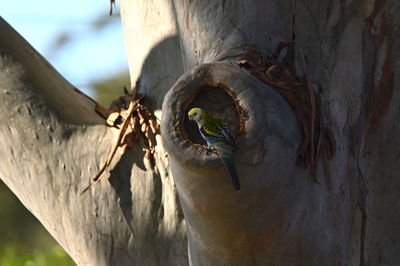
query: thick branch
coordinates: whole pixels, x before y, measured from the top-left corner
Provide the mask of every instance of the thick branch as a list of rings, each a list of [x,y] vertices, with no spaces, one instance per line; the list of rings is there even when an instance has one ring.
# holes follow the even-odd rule
[[[117,130],[106,126],[104,121],[95,111],[95,105],[85,97],[79,93],[67,82],[20,36],[1,19],[0,24],[0,122],[0,153],[4,155],[0,157],[0,176],[23,203],[43,224],[79,265],[187,265],[185,227],[166,159],[166,155],[161,146],[157,147],[154,170],[148,168],[143,160],[144,154],[140,145],[112,163],[106,176],[96,187],[82,196],[78,194],[87,186],[99,170],[100,163],[106,159]]]

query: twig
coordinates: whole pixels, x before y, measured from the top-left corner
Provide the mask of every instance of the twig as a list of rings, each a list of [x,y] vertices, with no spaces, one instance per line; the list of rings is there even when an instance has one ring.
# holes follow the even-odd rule
[[[75,91],[80,94],[87,98],[90,101],[95,104],[95,111],[101,116],[106,119],[108,117],[109,113],[109,111],[96,101],[92,98],[81,91],[79,89],[75,88],[74,89]]]
[[[319,183],[316,176],[315,161],[314,152],[314,146],[315,124],[315,107],[314,92],[310,80],[308,68],[306,63],[306,59],[301,48],[300,48],[304,69],[305,75],[307,80],[307,84],[309,92],[311,108],[311,113],[310,130],[311,134],[310,135],[310,164],[314,183]]]
[[[109,14],[111,17],[113,10],[113,5],[115,5],[115,0],[110,0],[110,5]]]
[[[296,0],[293,0],[292,18],[292,41],[295,41],[296,39],[296,21],[295,14],[296,4]]]
[[[103,176],[105,172],[105,171],[110,164],[118,148],[126,130],[130,122],[130,118],[132,115],[139,100],[133,101],[133,99],[130,103],[128,110],[128,114],[126,118],[123,123],[118,135],[117,140],[114,144],[112,150],[107,159],[104,165],[98,173],[93,180],[94,181],[79,194],[81,195],[85,193],[85,192],[100,181]]]

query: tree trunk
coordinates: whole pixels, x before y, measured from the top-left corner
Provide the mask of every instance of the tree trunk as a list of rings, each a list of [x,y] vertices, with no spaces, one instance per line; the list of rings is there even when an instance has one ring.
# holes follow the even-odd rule
[[[141,147],[130,150],[109,167],[109,176],[81,197],[79,193],[95,175],[110,150],[116,130],[105,126],[90,104],[18,35],[2,20],[0,24],[0,96],[1,142],[0,177],[43,224],[79,265],[242,265],[397,265],[400,260],[397,244],[400,240],[398,191],[399,187],[400,143],[399,102],[400,52],[400,5],[397,0],[377,1],[298,1],[295,8],[296,27],[292,26],[293,1],[163,1],[152,2],[146,1],[121,1],[121,12],[127,45],[132,83],[139,79],[141,92],[148,96],[155,110],[162,108],[161,130],[162,142],[159,135],[154,170],[146,162]],[[314,163],[319,184],[314,184],[310,168],[300,167],[297,153],[306,133],[298,123],[297,111],[277,89],[257,79],[252,71],[239,67],[235,60],[248,46],[270,57],[280,41],[290,41],[295,36],[296,44],[282,51],[284,59],[301,81],[310,78],[316,105],[326,126],[331,127],[336,143],[336,156],[329,161],[326,155]],[[237,137],[236,166],[242,186],[240,192],[235,192],[217,155],[205,149],[196,129],[186,118],[186,112],[193,106],[202,107],[224,117]],[[308,76],[301,56],[300,47],[307,58]]]

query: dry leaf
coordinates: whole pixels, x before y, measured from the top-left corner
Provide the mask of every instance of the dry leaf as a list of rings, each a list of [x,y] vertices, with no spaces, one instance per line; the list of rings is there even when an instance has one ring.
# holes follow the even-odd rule
[[[108,125],[112,127],[114,126],[117,119],[118,119],[120,115],[118,112],[115,112],[111,113],[108,117],[106,122],[107,124]]]
[[[110,126],[114,126],[121,120],[122,125],[120,125],[116,142],[113,144],[112,149],[105,163],[93,180],[91,184],[80,193],[82,194],[100,181],[114,157],[119,147],[121,154],[124,154],[129,147],[131,149],[135,147],[140,138],[143,144],[143,148],[145,152],[145,160],[149,161],[150,165],[154,168],[154,157],[156,142],[155,134],[159,131],[159,124],[156,119],[154,114],[149,111],[140,101],[145,97],[137,93],[139,87],[137,85],[131,94],[129,93],[126,88],[124,88],[125,94],[115,101],[113,101],[108,111],[106,123]],[[129,108],[124,108],[129,105]]]
[[[240,66],[248,70],[250,74],[269,85],[275,88],[286,100],[293,110],[300,127],[304,134],[304,138],[303,142],[297,151],[297,155],[303,158],[304,163],[310,165],[313,182],[318,183],[316,175],[316,161],[320,158],[322,145],[326,150],[329,150],[329,155],[335,154],[336,145],[331,130],[323,125],[321,112],[316,107],[314,91],[312,88],[305,57],[300,49],[303,61],[303,67],[306,79],[306,83],[294,75],[290,67],[285,66],[279,59],[280,53],[282,49],[295,44],[295,40],[279,43],[271,57],[262,56],[257,50],[250,48],[245,48],[244,53],[236,57],[236,63]]]

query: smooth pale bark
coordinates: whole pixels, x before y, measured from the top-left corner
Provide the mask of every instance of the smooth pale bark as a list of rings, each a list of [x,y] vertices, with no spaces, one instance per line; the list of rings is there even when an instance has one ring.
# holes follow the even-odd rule
[[[301,144],[302,136],[291,109],[278,93],[235,65],[234,58],[248,45],[270,56],[278,42],[291,39],[292,1],[122,1],[120,6],[127,45],[132,84],[140,77],[141,90],[149,97],[154,109],[160,109],[163,101],[162,134],[168,154],[168,160],[159,137],[155,170],[150,169],[143,160],[143,153],[139,147],[116,159],[110,170],[110,176],[81,197],[77,194],[87,185],[105,159],[115,136],[115,130],[106,127],[93,110],[93,106],[83,98],[16,34],[3,21],[0,26],[1,73],[0,86],[1,141],[0,176],[28,208],[33,212],[79,265],[188,265],[233,265],[396,265],[400,259],[397,244],[400,240],[398,191],[400,186],[400,120],[399,95],[400,51],[399,20],[400,4],[397,0],[377,1],[297,1],[296,14],[297,45],[294,63],[298,76],[304,75],[298,47],[302,48],[308,59],[308,66],[317,101],[323,107],[325,121],[331,124],[337,144],[337,155],[331,160],[323,159],[318,162],[319,185],[312,184],[310,171],[295,164],[297,147]],[[227,111],[221,115],[231,122],[240,117],[245,121],[236,158],[242,189],[239,193],[233,191],[229,179],[217,157],[185,140],[179,128],[179,121],[186,111],[182,106],[200,85],[222,85],[234,94],[228,96],[208,90],[198,93],[194,101],[221,112],[222,107],[227,106]],[[232,111],[238,104],[247,115],[237,115]],[[238,133],[240,127],[237,122],[232,122]],[[226,97],[231,97],[235,102],[230,104]],[[183,215],[181,210],[176,189],[179,194]]]
[[[293,125],[293,119],[284,118],[284,103],[274,99],[274,91],[261,83],[249,85],[255,78],[242,72],[233,64],[204,64],[219,61],[232,62],[246,45],[271,55],[278,42],[291,40],[291,1],[174,1],[186,73],[172,88],[164,101],[162,130],[188,227],[189,253],[193,265],[363,265],[396,265],[400,259],[397,244],[400,238],[398,189],[399,185],[399,112],[399,32],[400,21],[396,15],[400,10],[399,1],[329,1],[323,2],[297,1],[296,14],[296,26],[297,40],[294,66],[299,77],[304,73],[298,47],[303,49],[308,59],[308,65],[318,104],[323,108],[326,123],[331,123],[337,145],[337,154],[334,160],[320,159],[317,175],[322,185],[312,185],[310,174],[293,162],[296,149],[301,142],[301,135],[295,134],[287,141],[284,137]],[[218,159],[197,148],[181,134],[181,128],[177,127],[188,108],[187,102],[197,93],[196,88],[203,85],[217,86],[221,84],[236,93],[239,105],[249,113],[244,136],[240,137],[241,145],[236,163],[243,186],[239,194],[229,190],[230,182],[221,164],[210,163]],[[248,157],[256,156],[260,152],[262,163],[250,167]],[[213,111],[212,95],[203,105]],[[263,142],[254,136],[255,130],[264,137]],[[230,114],[218,113],[224,118],[234,120]],[[258,122],[258,116],[264,117],[263,123]],[[285,125],[274,123],[277,119]],[[251,230],[256,225],[257,233]]]
[[[64,248],[78,265],[188,265],[185,224],[170,172],[166,154],[161,145],[157,147],[154,170],[145,162],[141,144],[121,157],[117,155],[107,174],[100,183],[81,196],[79,194],[90,182],[106,159],[117,133],[115,129],[105,126],[105,121],[95,112],[93,104],[80,94],[64,79],[20,36],[4,21],[4,20],[0,20],[0,125],[0,177]],[[161,138],[157,136],[159,143]]]

